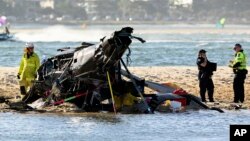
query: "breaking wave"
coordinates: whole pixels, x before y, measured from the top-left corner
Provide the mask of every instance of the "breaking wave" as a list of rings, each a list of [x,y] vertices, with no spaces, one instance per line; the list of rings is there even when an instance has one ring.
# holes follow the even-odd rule
[[[98,29],[92,29],[78,28],[76,29],[63,26],[57,26],[59,25],[55,26],[51,26],[46,28],[35,30],[30,30],[22,32],[17,33],[15,34],[15,38],[20,41],[29,42],[57,42],[55,41],[62,42],[80,42],[84,41],[93,42],[99,41],[100,39],[110,33],[107,32],[109,31],[106,31]]]

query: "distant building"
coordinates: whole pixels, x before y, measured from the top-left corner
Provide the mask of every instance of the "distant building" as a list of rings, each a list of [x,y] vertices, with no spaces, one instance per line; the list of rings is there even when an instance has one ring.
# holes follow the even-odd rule
[[[85,10],[88,16],[93,17],[97,15],[98,13],[98,7],[99,9],[98,2],[100,1],[96,0],[86,0],[84,4]]]
[[[97,20],[110,20],[115,19],[115,18],[117,14],[117,4],[116,0],[85,0],[85,2],[83,6],[85,10],[88,17],[88,20],[96,21]]]
[[[54,0],[40,0],[40,4],[41,8],[46,9],[44,8],[49,8],[54,9]]]
[[[173,8],[180,7],[184,7],[189,8],[187,7],[192,7],[193,1],[194,0],[169,0],[170,7]]]

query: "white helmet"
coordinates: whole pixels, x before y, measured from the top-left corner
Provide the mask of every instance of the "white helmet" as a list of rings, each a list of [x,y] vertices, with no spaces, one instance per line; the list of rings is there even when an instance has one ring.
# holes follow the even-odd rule
[[[25,47],[28,48],[34,48],[34,44],[30,42],[29,42],[25,44]]]

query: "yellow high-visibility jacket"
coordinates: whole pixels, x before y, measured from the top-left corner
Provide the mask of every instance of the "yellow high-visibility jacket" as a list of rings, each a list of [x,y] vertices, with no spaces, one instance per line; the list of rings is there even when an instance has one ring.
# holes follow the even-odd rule
[[[248,68],[246,68],[247,60],[247,56],[244,51],[239,51],[241,52],[237,52],[235,55],[234,62],[233,63],[233,67],[237,70],[243,70]]]
[[[22,58],[21,61],[18,73],[20,76],[20,80],[25,80],[23,79],[30,80],[34,80],[38,69],[40,65],[40,60],[37,54],[35,53],[34,53],[28,58],[26,53],[25,53]]]

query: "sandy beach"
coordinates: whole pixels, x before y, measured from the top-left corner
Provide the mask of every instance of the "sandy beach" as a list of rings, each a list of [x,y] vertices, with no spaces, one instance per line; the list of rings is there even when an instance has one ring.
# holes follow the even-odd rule
[[[9,99],[10,98],[15,98],[18,94],[19,96],[19,88],[18,81],[16,77],[18,69],[19,68],[9,67],[1,67],[0,70],[0,97],[5,97]]]
[[[199,89],[197,75],[198,71],[196,67],[184,66],[169,66],[165,67],[131,67],[129,68],[132,73],[136,75],[151,81],[162,83],[174,83],[182,88],[191,94],[199,96]],[[220,105],[219,107],[223,108],[225,104],[229,105],[233,100],[233,90],[232,86],[233,80],[234,75],[231,69],[227,67],[218,67],[217,71],[214,73],[213,77],[215,88],[215,92],[214,96],[216,103]],[[16,79],[17,69],[16,67],[0,67],[0,98],[2,97],[10,99],[15,99],[15,97],[19,95],[19,89],[18,80]],[[245,84],[245,101],[243,106],[249,109],[250,107],[250,80],[248,75]]]

